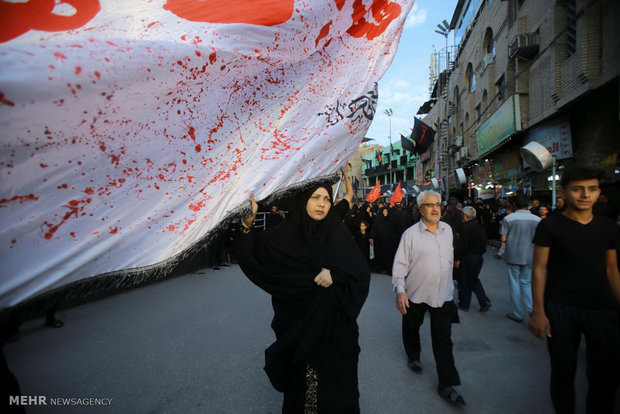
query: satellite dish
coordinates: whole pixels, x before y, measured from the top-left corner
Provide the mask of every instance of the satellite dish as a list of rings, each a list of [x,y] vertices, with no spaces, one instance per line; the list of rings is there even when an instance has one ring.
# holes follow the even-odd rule
[[[552,166],[553,158],[551,154],[544,146],[537,142],[532,141],[520,149],[521,156],[525,162],[530,166],[536,171],[541,172]]]
[[[436,178],[432,178],[431,181],[433,188],[433,189],[437,190],[441,187],[439,187],[439,183],[437,179]]]
[[[463,186],[467,182],[466,180],[466,176],[464,171],[463,168],[459,168],[455,170],[455,172],[457,180],[459,186]]]

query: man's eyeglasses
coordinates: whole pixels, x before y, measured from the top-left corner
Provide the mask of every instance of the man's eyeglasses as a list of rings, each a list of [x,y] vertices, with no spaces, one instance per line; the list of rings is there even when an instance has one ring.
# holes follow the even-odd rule
[[[439,208],[441,205],[440,201],[435,203],[425,203],[421,204],[422,207],[426,207],[430,209],[432,209],[434,207]]]

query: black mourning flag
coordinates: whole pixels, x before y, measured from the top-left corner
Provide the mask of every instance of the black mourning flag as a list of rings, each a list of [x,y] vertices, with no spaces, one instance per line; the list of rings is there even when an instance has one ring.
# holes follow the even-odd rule
[[[422,154],[428,150],[434,141],[435,131],[425,123],[414,117],[414,126],[409,140],[401,135],[401,142],[404,148],[410,151],[418,154]]]
[[[401,133],[400,135],[401,137],[401,145],[403,149],[407,150],[412,153],[416,153],[415,143],[411,141],[411,140]]]

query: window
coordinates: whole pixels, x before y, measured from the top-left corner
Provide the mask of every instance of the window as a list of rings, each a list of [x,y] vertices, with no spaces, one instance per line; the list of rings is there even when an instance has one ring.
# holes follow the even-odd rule
[[[481,105],[482,109],[482,111],[486,112],[488,115],[488,109],[487,111],[488,103],[488,94],[486,88],[483,92]]]
[[[498,81],[496,83],[496,91],[497,95],[498,103],[502,103],[506,97],[506,82],[505,77],[503,74]]]
[[[475,72],[471,63],[469,63],[466,70],[466,73],[469,84],[469,92],[471,93],[475,92],[476,86],[476,77]]]
[[[476,115],[476,121],[479,122],[481,117],[481,104],[479,104],[475,107]]]
[[[493,31],[490,27],[486,29],[486,30],[483,43],[483,49],[485,54],[491,54],[494,58],[496,54],[495,48],[496,46],[496,43],[493,37]]]

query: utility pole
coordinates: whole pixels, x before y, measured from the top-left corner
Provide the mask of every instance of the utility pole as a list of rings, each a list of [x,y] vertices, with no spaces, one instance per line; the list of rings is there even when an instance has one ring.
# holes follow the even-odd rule
[[[392,155],[393,157],[392,150],[391,129],[391,116],[393,115],[393,111],[390,107],[383,112],[388,116],[389,122],[389,132],[390,152],[389,163],[388,168],[391,184],[394,184],[394,179],[392,175]]]

